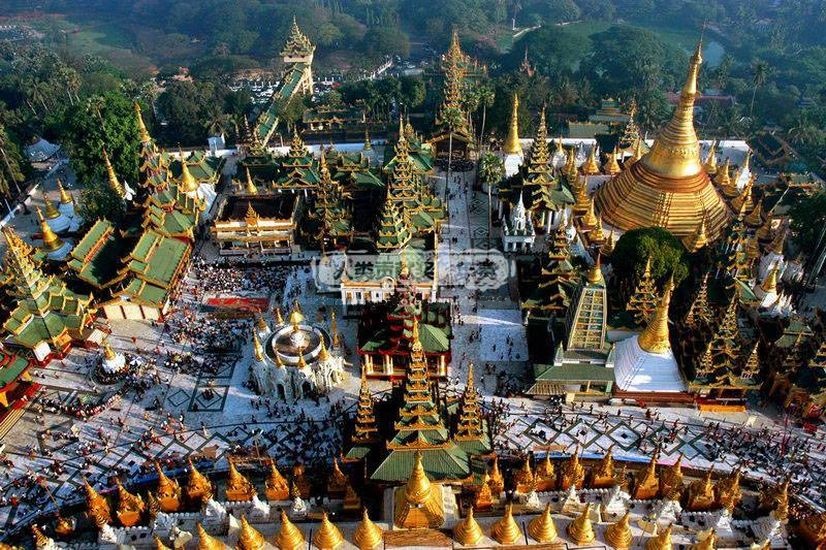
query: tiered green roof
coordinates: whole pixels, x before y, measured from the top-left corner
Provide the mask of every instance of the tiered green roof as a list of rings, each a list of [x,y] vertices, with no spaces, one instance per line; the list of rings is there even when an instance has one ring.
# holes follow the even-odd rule
[[[521,303],[521,307],[530,311],[531,315],[536,318],[555,318],[560,316],[567,310],[574,285],[573,280],[577,272],[571,261],[570,249],[565,230],[565,226],[560,223],[555,232],[548,251],[548,261],[541,271],[539,283],[529,297]]]
[[[15,343],[30,349],[45,341],[53,348],[62,349],[72,340],[81,340],[87,325],[91,319],[87,309],[92,297],[76,294],[68,290],[63,282],[57,277],[44,275],[34,264],[29,256],[31,250],[11,228],[5,227],[3,231],[7,246],[4,264],[8,274],[10,286],[9,293],[14,298],[16,306],[3,326],[4,330],[10,333]]]
[[[315,48],[306,35],[301,30],[298,26],[295,17],[293,20],[287,41],[281,53],[282,56],[290,56],[301,57],[308,56],[314,53]]]
[[[389,251],[398,250],[406,246],[409,242],[412,236],[406,218],[401,215],[393,202],[389,200],[385,202],[380,222],[376,243],[377,248],[381,251]]]
[[[461,448],[469,454],[477,455],[489,453],[492,448],[486,422],[481,415],[481,409],[479,405],[477,391],[475,387],[473,365],[469,365],[466,387],[458,404],[458,420],[454,439]]]
[[[126,252],[123,248],[123,240],[117,236],[115,226],[107,220],[98,220],[81,239],[71,252],[68,267],[75,272],[78,278],[98,289],[106,288],[122,279],[119,273],[122,257]]]
[[[633,314],[634,322],[638,325],[642,325],[646,324],[649,317],[655,310],[659,301],[658,293],[655,281],[651,274],[650,258],[649,258],[644,269],[626,306],[626,311]]]
[[[5,386],[18,380],[18,379],[29,366],[29,361],[26,359],[17,355],[4,352],[0,354],[0,390],[2,390]]]
[[[327,163],[326,156],[322,150],[319,161],[320,167],[320,180],[317,193],[315,207],[315,215],[321,220],[323,231],[330,236],[342,236],[350,233],[352,228],[349,211],[343,201],[344,197],[340,184],[332,178]]]
[[[201,213],[206,205],[195,195],[184,193],[178,185],[173,183],[166,186],[149,197],[145,206],[143,226],[151,228],[167,236],[180,237],[186,237],[194,240],[194,231],[198,224]]]
[[[170,289],[180,274],[189,256],[190,246],[186,242],[165,236],[153,230],[147,230],[141,237],[127,259],[126,268],[131,274],[147,282],[166,289]]]

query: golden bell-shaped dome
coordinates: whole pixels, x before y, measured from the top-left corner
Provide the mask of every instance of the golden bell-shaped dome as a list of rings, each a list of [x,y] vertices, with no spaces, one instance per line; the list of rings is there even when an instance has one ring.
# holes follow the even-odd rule
[[[582,225],[588,228],[593,228],[597,226],[600,222],[596,215],[593,196],[589,201],[588,208],[586,212],[583,216],[581,220]]]
[[[530,456],[526,456],[522,466],[514,475],[514,481],[517,487],[517,491],[524,493],[530,492],[533,488],[535,478],[530,463]]]
[[[491,526],[491,537],[502,545],[513,545],[520,541],[523,537],[522,531],[513,516],[511,503],[506,505],[504,516]]]
[[[667,528],[663,530],[657,535],[648,539],[645,545],[645,550],[672,550],[672,526],[670,523]]]
[[[343,544],[344,539],[339,529],[329,520],[328,514],[325,510],[322,514],[321,522],[313,538],[313,543],[316,548],[320,550],[334,550]]]
[[[125,489],[119,480],[116,483],[118,494],[118,499],[117,516],[121,523],[126,527],[132,527],[138,523],[141,515],[145,509],[145,504],[142,498],[138,495],[133,494]]]
[[[481,528],[475,519],[474,515],[473,506],[469,507],[465,518],[456,524],[453,531],[454,539],[463,546],[473,546],[484,536]]]
[[[630,510],[618,521],[610,525],[605,532],[605,541],[616,550],[626,550],[631,547],[632,539],[632,533],[630,527]]]
[[[258,193],[258,190],[254,183],[248,167],[246,167],[245,170],[246,173],[245,188],[244,190],[246,194],[255,195]]]
[[[41,237],[43,241],[43,248],[48,251],[53,251],[58,250],[65,244],[62,240],[52,229],[46,221],[40,208],[36,206],[36,212],[40,222]]]
[[[667,283],[657,307],[651,320],[640,335],[638,339],[638,343],[643,350],[652,353],[663,353],[671,349],[670,345],[668,321],[668,314],[673,287],[673,279]]]
[[[177,481],[170,479],[163,471],[156,460],[155,465],[158,481],[156,493],[162,512],[176,512],[180,507],[181,490]]]
[[[240,528],[236,545],[236,550],[261,550],[266,546],[266,541],[263,535],[256,529],[249,524],[245,516],[242,516],[240,522]]]
[[[599,164],[597,160],[596,151],[597,146],[593,145],[590,150],[587,158],[585,162],[581,167],[582,173],[587,176],[588,175],[596,175],[600,173],[600,169]]]
[[[605,164],[603,168],[604,172],[609,175],[614,175],[618,174],[622,170],[618,162],[617,158],[619,154],[617,149],[615,148],[613,152],[608,155],[608,159]]]
[[[182,154],[181,157],[181,170],[180,183],[179,183],[181,191],[185,193],[191,193],[198,190],[198,183],[189,170],[187,161]]]
[[[706,172],[710,176],[714,176],[717,172],[717,160],[716,151],[717,143],[715,140],[711,145],[703,166]]]
[[[533,519],[529,522],[527,530],[531,538],[540,543],[550,543],[556,539],[558,535],[551,513],[551,504],[547,503],[542,514]]]
[[[590,517],[590,512],[591,504],[588,503],[581,514],[572,522],[567,526],[567,532],[572,541],[578,545],[583,545],[591,543],[596,539]]]
[[[761,227],[764,221],[763,202],[762,197],[754,207],[745,218],[744,220],[746,224],[753,228]]]
[[[105,497],[101,496],[84,478],[84,485],[86,493],[86,497],[87,513],[92,520],[96,523],[108,523],[111,521],[109,504]]]
[[[71,194],[67,191],[63,185],[61,180],[58,178],[56,182],[57,187],[59,192],[59,202],[62,204],[72,204],[73,200]]]
[[[356,528],[353,535],[353,543],[361,550],[371,550],[383,542],[383,530],[375,524],[369,517],[367,508],[364,508],[361,521]]]
[[[299,528],[292,523],[283,508],[280,512],[280,521],[281,525],[278,533],[275,539],[275,545],[281,550],[301,550],[306,544],[304,537]]]
[[[208,534],[199,521],[197,524],[198,546],[198,550],[224,550],[225,544],[219,539]]]
[[[504,478],[499,467],[498,459],[498,455],[494,455],[493,462],[490,472],[488,485],[489,485],[494,495],[498,497],[504,489]]]
[[[411,504],[422,504],[427,500],[431,492],[431,484],[425,472],[422,462],[422,452],[416,451],[414,455],[414,465],[406,485],[406,489],[405,494],[407,502]]]

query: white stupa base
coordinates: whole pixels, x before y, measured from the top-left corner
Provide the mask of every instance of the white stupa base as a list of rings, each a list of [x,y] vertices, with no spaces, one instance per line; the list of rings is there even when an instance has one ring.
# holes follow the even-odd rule
[[[125,356],[121,353],[116,353],[115,357],[111,359],[104,358],[102,362],[102,370],[108,374],[115,374],[121,372],[125,367]]]
[[[510,177],[518,173],[521,166],[523,164],[524,158],[522,155],[516,154],[506,154],[503,160],[505,172],[505,177]]]
[[[670,392],[674,393],[686,391],[686,386],[673,353],[670,349],[662,353],[653,353],[643,350],[638,343],[638,334],[617,343],[615,347],[615,379],[617,387],[622,391],[635,392]]]
[[[72,241],[67,239],[63,241],[63,243],[61,247],[55,250],[47,252],[47,259],[54,261],[62,261],[68,257],[70,253],[74,246]]]

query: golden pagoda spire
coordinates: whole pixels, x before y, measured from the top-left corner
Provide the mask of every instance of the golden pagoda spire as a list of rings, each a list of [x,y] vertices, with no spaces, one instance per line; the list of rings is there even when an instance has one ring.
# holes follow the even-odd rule
[[[764,222],[758,230],[757,229],[756,235],[760,241],[764,242],[770,240],[772,235],[773,229],[773,215],[769,212],[766,216]]]
[[[169,478],[163,471],[159,463],[156,460],[154,464],[158,478],[158,482],[156,491],[162,512],[172,512],[177,511],[180,506],[180,500],[181,490],[178,482]]]
[[[59,192],[59,202],[62,204],[72,204],[73,200],[71,194],[67,191],[62,183],[62,181],[58,178],[56,182],[57,187]]]
[[[504,479],[499,467],[498,459],[498,455],[495,454],[493,460],[492,469],[491,467],[489,485],[494,494],[498,497],[500,493],[504,490]]]
[[[453,536],[456,541],[463,546],[472,546],[479,542],[484,535],[479,525],[474,516],[474,510],[471,505],[467,511],[466,516],[463,520],[457,523],[453,531]]]
[[[258,194],[258,190],[254,183],[250,172],[249,167],[245,167],[246,178],[245,187],[245,191],[247,194],[254,195]]]
[[[245,214],[245,221],[246,227],[251,228],[257,226],[260,218],[257,212],[253,207],[251,201],[248,201],[248,206],[247,210]]]
[[[369,517],[366,506],[363,510],[362,519],[356,528],[353,534],[353,543],[361,550],[371,550],[383,542],[383,530],[375,524]]]
[[[264,349],[262,344],[259,338],[256,330],[253,330],[253,356],[255,360],[260,363],[264,361]]]
[[[590,268],[586,277],[587,282],[594,285],[599,284],[604,284],[604,278],[602,273],[601,264],[601,254],[597,253],[596,259],[594,265]]]
[[[778,255],[782,255],[784,251],[784,247],[786,235],[785,229],[781,229],[770,245],[770,251]]]
[[[166,545],[158,535],[153,535],[153,541],[155,545],[153,550],[172,550],[171,548]]]
[[[590,517],[591,503],[587,503],[581,514],[572,522],[567,526],[567,532],[572,541],[578,545],[583,545],[591,543],[596,539]]]
[[[559,537],[551,514],[551,504],[547,503],[542,514],[531,520],[528,525],[527,531],[531,538],[538,542],[543,544],[552,542]]]
[[[504,153],[511,154],[522,155],[523,153],[520,141],[519,140],[518,113],[519,103],[518,95],[514,92],[512,106],[512,110],[508,134],[503,147]]]
[[[594,200],[592,196],[589,201],[588,208],[586,212],[583,216],[581,220],[582,225],[588,228],[592,228],[596,227],[599,222],[595,212]]]
[[[659,303],[650,322],[644,329],[638,339],[638,343],[643,350],[651,353],[663,353],[671,349],[669,338],[668,313],[673,287],[673,277],[666,285]]]
[[[108,523],[111,521],[110,508],[107,500],[95,490],[84,477],[84,485],[86,496],[87,513],[91,519],[96,523]]]
[[[711,529],[704,539],[700,540],[696,543],[691,546],[689,550],[716,550],[716,541],[717,537],[714,529]]]
[[[53,539],[45,535],[41,529],[36,524],[32,524],[31,529],[35,543],[35,547],[38,549],[52,547],[54,543]]]
[[[319,362],[325,362],[330,358],[330,354],[326,346],[324,338],[321,338],[320,345],[320,349],[317,358]]]
[[[762,196],[755,206],[744,219],[745,223],[750,226],[756,228],[762,226],[763,222],[763,201]]]
[[[505,512],[503,517],[492,525],[491,530],[491,534],[492,538],[502,545],[514,545],[523,538],[523,533],[513,516],[512,504],[508,503],[505,508]]]
[[[731,206],[735,213],[743,213],[752,209],[753,205],[753,189],[754,177],[752,177],[746,184],[742,191],[731,201]]]
[[[634,144],[633,155],[624,161],[625,167],[629,167],[642,158],[643,154],[642,148],[643,142],[641,137],[637,137]]]
[[[223,550],[225,547],[224,543],[220,540],[208,534],[201,523],[202,522],[197,522],[198,550]]]
[[[646,541],[645,550],[673,550],[672,541],[671,537],[673,524],[669,524],[667,528],[663,530],[657,535],[650,538]]]
[[[778,261],[770,271],[762,283],[761,288],[766,294],[775,293],[777,292],[778,278],[779,280],[780,265]]]
[[[42,200],[44,201],[45,213],[45,219],[53,219],[58,218],[61,214],[54,204],[54,202],[49,199],[44,191],[41,190]]]
[[[103,147],[103,156],[107,173],[109,188],[113,191],[121,198],[125,198],[125,191],[123,185],[118,179],[110,160],[106,149]]]
[[[285,324],[284,321],[280,307],[276,307],[275,310],[275,317],[276,325],[280,326]]]
[[[329,519],[327,512],[323,510],[320,525],[313,538],[313,545],[319,550],[334,550],[339,547],[344,543],[344,539],[340,531]]]
[[[141,143],[147,143],[151,141],[151,137],[147,129],[144,121],[142,115],[142,111],[139,103],[136,100],[133,105],[136,117],[139,133]]]
[[[695,252],[707,245],[709,241],[707,233],[707,226],[706,217],[703,216],[695,232],[688,237],[685,238],[683,242],[689,252]]]
[[[642,160],[656,174],[675,179],[680,179],[697,175],[702,171],[699,154],[699,142],[696,135],[693,122],[693,113],[695,100],[698,95],[698,76],[702,60],[702,40],[700,40],[690,61],[688,74],[680,94],[679,102],[669,123],[660,131],[649,152]]]
[[[36,207],[36,212],[40,222],[41,237],[43,241],[43,248],[48,251],[55,251],[60,249],[64,246],[64,242],[62,240],[51,228],[44,217],[40,207]]]
[[[233,461],[228,459],[229,466],[225,492],[227,500],[236,501],[243,501],[250,500],[256,493],[255,487],[246,477],[237,470]]]
[[[267,500],[280,501],[289,500],[289,487],[286,480],[280,472],[277,467],[276,461],[274,459],[270,461],[270,471],[265,483]]]
[[[186,489],[188,498],[192,500],[196,500],[205,501],[209,499],[213,496],[213,488],[212,484],[207,477],[202,474],[196,467],[192,461],[191,457],[187,457],[187,463],[189,468],[189,472]]]
[[[116,514],[122,525],[129,527],[136,525],[140,521],[140,517],[146,507],[144,501],[139,495],[135,495],[126,490],[121,483],[120,480],[116,480],[116,484],[118,493],[118,506]]]
[[[256,529],[249,524],[245,515],[242,515],[240,521],[240,528],[236,545],[236,550],[264,550],[266,543],[265,537]]]
[[[710,147],[703,166],[707,174],[713,176],[717,173],[718,167],[716,154],[717,142],[713,141]]]
[[[525,459],[522,466],[519,471],[514,474],[514,481],[519,492],[528,493],[534,490],[535,477],[530,464],[530,454]]]
[[[596,155],[597,146],[595,143],[591,148],[588,156],[584,164],[581,167],[583,175],[597,175],[600,173],[600,169],[598,161]]]
[[[181,168],[180,187],[182,192],[187,193],[191,193],[198,190],[198,184],[188,167],[188,163],[181,152]]]
[[[618,521],[610,525],[606,530],[604,536],[606,542],[616,550],[628,550],[631,546],[633,538],[630,527],[630,511],[626,511],[625,515]]]
[[[298,527],[290,521],[285,510],[281,508],[280,513],[280,521],[281,525],[275,539],[275,545],[281,550],[299,550],[305,547],[306,543],[303,535]]]
[[[735,185],[734,186],[730,176],[731,168],[731,162],[729,158],[727,158],[721,170],[718,170],[715,181],[723,192],[727,198],[732,198],[740,194]]]
[[[605,173],[612,176],[617,174],[622,170],[618,162],[617,158],[619,154],[617,147],[615,147],[612,153],[608,154],[608,159],[605,164],[603,168]]]
[[[422,462],[422,456],[421,452],[417,450],[414,455],[414,464],[409,478],[406,485],[405,495],[408,503],[415,504],[422,504],[429,498],[431,490],[431,484],[425,472]]]

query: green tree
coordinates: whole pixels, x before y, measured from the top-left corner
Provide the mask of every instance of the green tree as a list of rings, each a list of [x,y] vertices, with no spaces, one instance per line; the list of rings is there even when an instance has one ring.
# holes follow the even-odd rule
[[[651,227],[631,230],[623,234],[617,242],[612,258],[612,264],[617,275],[620,279],[630,280],[642,273],[649,258],[651,259],[651,272],[654,277],[662,281],[673,274],[676,285],[683,280],[689,272],[688,254],[683,244],[666,229]]]
[[[81,198],[79,206],[79,212],[83,219],[89,221],[96,220],[104,218],[116,223],[122,219],[125,213],[125,204],[122,198],[120,197],[109,187],[107,182],[103,180],[96,180],[84,186],[81,194]]]
[[[480,158],[479,163],[479,170],[480,180],[484,185],[493,186],[503,179],[505,174],[503,161],[500,157],[492,153],[488,152],[483,154]]]
[[[753,118],[754,107],[757,90],[766,83],[769,73],[769,65],[763,61],[756,61],[752,67],[752,96],[750,106],[750,118]]]
[[[801,250],[814,252],[820,242],[822,231],[826,225],[826,191],[820,191],[808,197],[804,196],[793,202],[790,208],[791,226],[795,236],[795,242]]]

